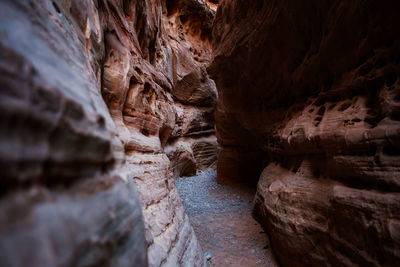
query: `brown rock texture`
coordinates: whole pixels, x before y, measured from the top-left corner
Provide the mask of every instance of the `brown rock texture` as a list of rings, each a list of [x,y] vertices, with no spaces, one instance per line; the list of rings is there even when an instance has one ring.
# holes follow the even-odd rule
[[[217,99],[217,91],[214,81],[210,79],[206,70],[211,60],[211,28],[215,13],[216,5],[209,2],[197,0],[188,0],[184,1],[167,1],[169,32],[168,36],[172,51],[173,57],[172,81],[173,85],[171,93],[175,103],[175,124],[165,149],[173,168],[174,177],[195,175],[197,170],[216,169],[218,145],[215,138],[214,121],[214,115]]]
[[[0,98],[1,120],[0,135],[1,196],[0,203],[0,266],[133,266],[147,266],[146,244],[141,206],[134,181],[120,171],[122,146],[117,136],[117,130],[101,97],[100,86],[102,47],[103,36],[97,6],[91,1],[11,1],[0,2]]]
[[[219,5],[213,30],[213,62],[208,70],[217,85],[219,97],[216,115],[217,138],[221,148],[218,164],[218,181],[226,184],[235,180],[256,180],[261,172],[254,204],[254,215],[269,233],[274,251],[283,266],[359,265],[364,266],[396,266],[400,264],[400,160],[400,83],[400,30],[398,24],[400,4],[393,1],[275,1],[225,0]]]
[[[193,266],[201,266],[204,262],[204,257],[182,205],[174,184],[174,175],[193,175],[198,167],[190,146],[183,146],[175,150],[169,148],[169,140],[188,135],[201,135],[204,129],[213,129],[213,116],[205,116],[213,111],[202,107],[214,109],[216,100],[216,91],[214,82],[209,79],[205,69],[210,59],[210,25],[214,17],[214,11],[202,0],[188,0],[186,1],[131,1],[125,4],[110,2],[104,3],[102,8],[106,24],[103,29],[105,33],[105,56],[103,78],[103,97],[117,126],[126,156],[126,172],[135,180],[143,207],[143,213],[146,225],[146,237],[148,244],[149,266],[176,266],[180,265]],[[214,135],[213,131],[207,131],[206,135]]]
[[[216,86],[205,71],[210,61],[210,34],[216,6],[210,7],[205,0],[162,1],[158,0],[144,1],[101,0],[97,1],[54,0],[22,1],[0,1],[0,73],[1,93],[0,165],[2,170],[0,208],[0,266],[89,266],[204,266],[204,256],[183,208],[175,186],[173,171],[178,174],[166,153],[166,147],[178,142],[187,142],[182,151],[193,162],[192,170],[215,167],[217,145],[214,133],[213,116],[217,98]]]

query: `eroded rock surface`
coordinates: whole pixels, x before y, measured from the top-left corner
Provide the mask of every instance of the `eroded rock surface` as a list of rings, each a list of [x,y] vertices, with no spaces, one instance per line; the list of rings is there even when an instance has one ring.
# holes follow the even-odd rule
[[[215,9],[204,0],[166,1],[124,1],[120,0],[80,1],[41,0],[37,1],[2,1],[0,5],[0,81],[2,85],[1,96],[0,165],[2,169],[0,227],[0,266],[20,266],[28,263],[33,266],[99,266],[103,265],[124,266],[203,266],[204,257],[177,193],[170,161],[163,149],[176,141],[190,144],[184,152],[192,157],[195,169],[215,166],[216,155],[208,153],[217,149],[213,127],[213,116],[217,95],[214,82],[209,78],[206,69],[210,60],[210,35]]]
[[[100,266],[104,265],[119,266],[147,266],[146,244],[141,206],[134,181],[119,170],[122,146],[117,136],[117,131],[101,95],[100,81],[103,36],[97,8],[92,1],[0,1],[0,80],[1,84],[0,99],[1,119],[0,138],[1,193],[0,208],[0,266]]]
[[[198,0],[189,1],[167,1],[168,7],[169,38],[173,54],[173,85],[171,93],[175,102],[175,125],[165,149],[173,167],[174,176],[187,175],[194,175],[196,170],[215,169],[216,165],[218,145],[215,138],[214,121],[214,115],[217,99],[217,91],[214,81],[210,79],[206,70],[211,60],[211,28],[217,4]]]
[[[216,100],[216,91],[214,82],[209,79],[205,69],[210,59],[210,26],[215,12],[202,0],[189,0],[187,1],[131,1],[127,3],[109,2],[104,4],[103,10],[107,23],[104,28],[105,34],[105,58],[103,78],[103,95],[118,129],[127,157],[125,169],[135,180],[143,206],[143,213],[147,228],[146,236],[149,246],[149,265],[154,266],[164,265],[173,266],[183,264],[189,266],[199,266],[203,264],[204,257],[184,210],[174,184],[174,175],[194,174],[198,166],[196,158],[193,154],[191,146],[180,146],[175,150],[170,147],[171,140],[191,134],[198,135],[205,129],[213,129],[213,119],[203,119],[211,111],[202,107],[214,108]]]
[[[335,265],[391,266],[400,264],[399,224],[400,220],[400,118],[399,85],[400,65],[400,32],[397,26],[400,5],[393,1],[306,1],[260,1],[226,0],[219,5],[213,35],[213,62],[209,70],[217,85],[219,96],[216,118],[217,137],[221,147],[218,165],[218,180],[223,183],[254,179],[264,169],[260,178],[254,205],[254,214],[268,231],[275,251],[283,266],[308,266]]]

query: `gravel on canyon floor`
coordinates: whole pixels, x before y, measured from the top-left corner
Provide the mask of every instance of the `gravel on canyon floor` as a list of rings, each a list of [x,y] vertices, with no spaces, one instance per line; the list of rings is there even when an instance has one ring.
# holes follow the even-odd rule
[[[209,256],[209,266],[278,266],[272,252],[269,243],[268,237],[261,227],[251,216],[252,201],[255,194],[255,187],[251,187],[243,184],[229,185],[219,185],[216,181],[216,171],[204,171],[196,173],[198,175],[191,177],[183,177],[176,180],[176,186],[181,197],[187,214],[205,253]]]

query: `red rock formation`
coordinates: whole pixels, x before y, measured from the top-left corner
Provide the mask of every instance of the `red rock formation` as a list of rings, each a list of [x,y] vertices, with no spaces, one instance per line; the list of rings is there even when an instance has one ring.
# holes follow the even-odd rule
[[[183,110],[190,110],[200,115],[204,112],[194,105],[215,106],[216,92],[215,86],[203,69],[210,57],[209,46],[210,22],[213,18],[213,13],[204,1],[196,0],[162,2],[158,1],[132,1],[128,3],[114,2],[104,2],[100,7],[105,23],[103,27],[105,34],[105,58],[102,88],[103,95],[118,129],[123,144],[126,157],[125,171],[135,180],[143,207],[143,213],[147,228],[146,236],[149,246],[148,253],[150,266],[169,265],[177,265],[181,262],[187,265],[203,265],[204,258],[188,219],[184,211],[174,184],[173,177],[169,167],[170,162],[163,150],[177,126],[177,105],[176,101],[180,101],[188,107]],[[174,169],[183,165],[184,171],[177,174],[187,174],[187,166],[175,160],[185,160],[182,154],[191,157],[191,151],[183,149],[169,154]],[[198,127],[194,126],[189,132],[202,131],[202,126]],[[194,173],[198,167],[189,165],[190,174]],[[184,121],[188,124],[196,124],[195,118]],[[184,112],[184,117],[188,118],[188,112]],[[170,155],[178,155],[177,159]],[[180,131],[185,132],[185,128]]]
[[[400,30],[397,26],[400,7],[395,1],[261,1],[225,0],[219,6],[213,32],[214,60],[209,70],[217,85],[219,96],[216,118],[217,137],[221,147],[218,166],[219,182],[231,182],[233,178],[247,180],[258,177],[253,173],[262,171],[255,200],[254,214],[268,231],[275,251],[283,266],[357,265],[370,266],[394,266],[400,264],[400,152],[400,87],[398,78],[400,73]]]
[[[106,23],[104,27],[106,51],[103,78],[103,95],[118,129],[126,156],[126,172],[135,180],[143,206],[143,213],[148,230],[146,236],[149,246],[149,262],[152,267],[164,264],[173,266],[183,262],[188,265],[202,265],[204,258],[188,219],[184,211],[174,184],[173,176],[169,168],[170,161],[164,152],[170,157],[175,175],[193,175],[198,167],[189,145],[174,150],[166,143],[170,139],[182,136],[202,134],[203,129],[213,129],[213,120],[207,121],[203,119],[204,115],[213,111],[216,100],[216,88],[204,70],[209,61],[210,53],[210,30],[209,26],[214,14],[204,1],[196,0],[169,1],[165,4],[158,1],[132,1],[123,5],[117,2],[106,2],[101,7]],[[181,107],[183,119],[179,121],[179,111]],[[211,111],[199,106],[211,107]],[[205,132],[209,135],[214,132]],[[182,105],[174,102],[180,101]]]
[[[0,6],[0,53],[1,111],[0,165],[3,171],[0,221],[0,266],[19,266],[29,264],[33,266],[80,265],[147,266],[202,266],[204,262],[203,254],[185,213],[176,190],[169,160],[164,150],[167,143],[184,142],[190,145],[183,152],[193,158],[193,169],[211,167],[216,159],[216,143],[213,128],[213,112],[216,101],[216,90],[205,69],[210,60],[210,33],[214,11],[202,0],[168,1],[131,1],[111,0],[89,1],[1,1]]]
[[[195,175],[196,170],[204,170],[210,168],[215,168],[217,157],[217,145],[214,128],[214,114],[217,98],[217,92],[214,81],[209,79],[206,69],[210,62],[211,52],[210,34],[212,21],[214,17],[214,11],[205,2],[196,0],[188,1],[169,1],[168,15],[169,29],[169,40],[173,54],[173,86],[171,92],[174,99],[176,112],[175,125],[165,149],[172,164],[175,177]]]
[[[0,212],[0,266],[99,266],[103,265],[122,266],[131,266],[133,262],[139,266],[147,265],[146,245],[142,212],[137,191],[133,180],[120,171],[121,143],[117,137],[117,131],[100,93],[102,46],[103,36],[97,8],[92,1],[48,1],[12,1],[0,1],[0,110],[0,149],[1,187]]]

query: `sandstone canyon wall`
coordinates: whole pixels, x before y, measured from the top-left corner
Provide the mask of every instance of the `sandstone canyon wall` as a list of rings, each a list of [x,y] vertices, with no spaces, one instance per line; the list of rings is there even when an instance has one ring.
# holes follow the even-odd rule
[[[216,169],[217,153],[217,142],[214,127],[214,115],[217,99],[217,91],[214,81],[209,78],[206,69],[211,59],[211,29],[216,6],[206,4],[206,10],[201,1],[177,1],[167,1],[168,7],[169,38],[173,54],[173,66],[171,79],[174,85],[171,92],[175,102],[175,124],[165,148],[165,151],[170,159],[173,169],[174,177],[195,175],[196,170]]]
[[[102,34],[97,8],[91,1],[62,2],[68,7],[56,1],[0,1],[0,14],[1,117],[0,160],[1,164],[0,253],[0,266],[91,266],[100,265],[129,266],[133,263],[144,267],[147,263],[144,224],[138,194],[133,180],[118,170],[122,147],[117,135],[117,130],[102,99],[100,89],[101,80]]]
[[[218,164],[218,179],[222,184],[240,180],[259,180],[254,205],[254,215],[269,233],[274,250],[283,266],[398,266],[400,262],[400,86],[398,77],[400,73],[400,30],[399,26],[400,4],[396,1],[301,1],[225,0],[219,5],[213,29],[213,62],[209,69],[210,76],[215,80],[219,95],[216,117],[217,138],[221,146]]]
[[[1,93],[0,165],[2,169],[0,211],[0,266],[89,266],[203,266],[204,257],[184,210],[174,184],[174,175],[189,174],[215,165],[217,146],[213,128],[213,113],[217,96],[214,82],[209,79],[205,69],[209,62],[211,25],[215,11],[203,0],[161,1],[83,0],[67,0],[13,1],[0,1],[0,73]],[[181,166],[176,162],[186,156],[188,164]],[[173,161],[172,168],[166,152]]]

